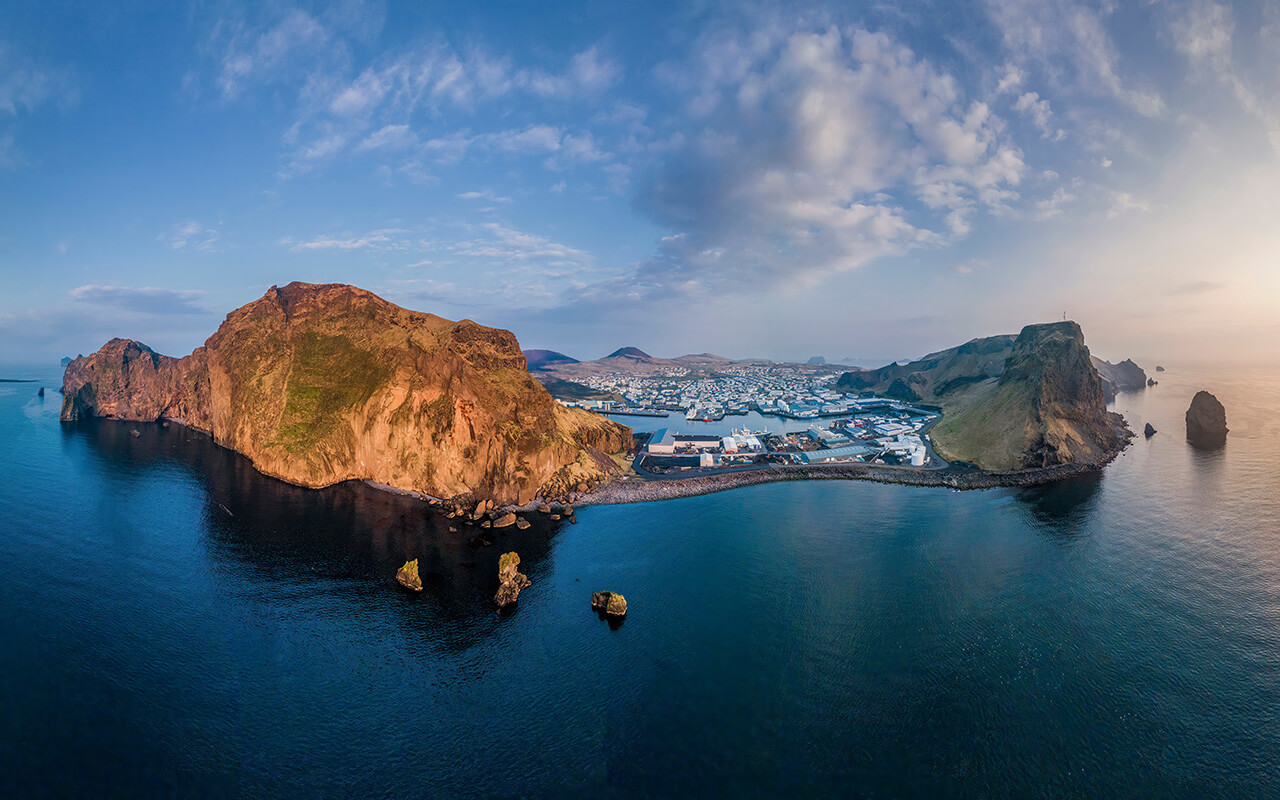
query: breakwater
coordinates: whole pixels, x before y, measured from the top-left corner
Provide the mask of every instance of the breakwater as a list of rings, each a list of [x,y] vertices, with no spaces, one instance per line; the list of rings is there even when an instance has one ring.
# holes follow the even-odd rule
[[[617,504],[656,501],[701,495],[771,482],[813,480],[858,480],[928,487],[941,487],[963,490],[1036,486],[1094,473],[1101,470],[1114,454],[1104,462],[1092,464],[1070,464],[1038,469],[999,471],[973,470],[924,470],[864,464],[803,465],[657,480],[630,479],[612,482],[589,494],[577,495],[573,504],[580,506]]]

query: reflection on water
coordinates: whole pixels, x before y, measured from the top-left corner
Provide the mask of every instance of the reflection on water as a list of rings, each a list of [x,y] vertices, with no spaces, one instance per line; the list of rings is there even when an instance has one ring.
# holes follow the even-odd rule
[[[1040,531],[1066,537],[1072,537],[1087,530],[1092,521],[1099,491],[1103,481],[1103,473],[1099,472],[1043,486],[1030,488],[1017,492],[1017,499],[1027,513],[1029,521]]]
[[[142,482],[157,472],[177,468],[203,488],[207,547],[214,562],[252,577],[263,587],[286,587],[300,593],[341,592],[384,596],[383,601],[399,605],[407,622],[455,625],[457,634],[484,629],[469,625],[479,616],[492,615],[499,553],[516,550],[527,573],[549,557],[552,538],[564,523],[532,514],[527,531],[513,527],[493,531],[494,546],[474,547],[470,540],[481,529],[433,511],[422,500],[377,489],[356,480],[317,490],[291,485],[259,473],[247,458],[215,444],[206,434],[178,425],[90,420],[61,426],[64,449],[85,451],[100,474]],[[420,594],[405,592],[394,581],[394,573],[405,561],[417,558],[424,588]],[[446,637],[454,645],[467,637],[463,635]]]

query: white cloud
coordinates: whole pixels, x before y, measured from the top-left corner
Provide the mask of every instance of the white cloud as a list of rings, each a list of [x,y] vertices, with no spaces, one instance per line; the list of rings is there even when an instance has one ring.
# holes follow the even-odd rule
[[[49,68],[22,56],[0,39],[0,112],[16,116],[21,112],[29,113],[50,102],[64,108],[74,105],[79,100],[79,92],[70,68]]]
[[[1038,130],[1040,130],[1042,138],[1059,141],[1066,135],[1062,129],[1055,129],[1051,124],[1052,112],[1049,101],[1041,98],[1037,92],[1027,92],[1020,96],[1013,105],[1014,109],[1029,117]]]
[[[1106,215],[1110,219],[1114,219],[1131,211],[1144,212],[1150,212],[1150,206],[1148,202],[1137,198],[1128,192],[1122,191],[1113,191],[1110,196],[1111,203]]]
[[[600,93],[614,83],[621,74],[621,70],[616,61],[601,56],[598,47],[592,47],[574,55],[566,71],[559,74],[550,74],[535,70],[522,70],[514,76],[514,83],[536,94],[546,97],[570,97],[585,94],[590,95]]]
[[[68,295],[73,301],[143,313],[162,314],[203,314],[208,312],[196,303],[203,297],[203,292],[192,290],[179,290],[155,287],[128,287],[108,285],[84,285],[71,290]]]
[[[1032,63],[1072,88],[1112,97],[1142,115],[1152,117],[1162,114],[1165,107],[1163,99],[1153,90],[1136,87],[1120,77],[1120,58],[1103,22],[1107,13],[1070,0],[1048,3],[1037,0],[986,0],[991,18],[1001,33],[1004,45],[1015,59],[1015,66],[1025,68]]]
[[[156,240],[167,243],[173,250],[182,250],[188,248],[208,252],[214,251],[221,237],[221,233],[215,228],[206,227],[192,218],[174,225],[168,233],[159,235]]]
[[[1052,194],[1049,198],[1040,200],[1035,203],[1034,212],[1037,219],[1048,219],[1061,214],[1063,206],[1075,200],[1076,196],[1060,186]]]
[[[223,98],[229,100],[236,98],[249,83],[272,81],[293,71],[300,56],[315,56],[329,42],[329,34],[318,21],[303,11],[294,8],[273,24],[257,29],[235,28],[221,58],[219,73],[215,81]]]
[[[1236,66],[1234,52],[1235,24],[1231,8],[1211,0],[1196,0],[1180,7],[1170,18],[1169,27],[1176,50],[1186,57],[1193,66],[1211,74],[1221,83],[1227,86],[1242,108],[1262,124],[1274,150],[1280,154],[1280,106],[1275,99],[1274,83],[1269,91],[1265,86],[1257,90],[1245,72]],[[1265,49],[1273,49],[1278,42],[1267,42],[1264,36],[1260,45]],[[1263,79],[1274,81],[1274,72]]]
[[[449,249],[460,255],[503,262],[544,261],[560,264],[588,265],[594,259],[586,252],[551,240],[542,236],[527,233],[495,223],[488,223],[479,227],[485,236],[453,244]]]
[[[1023,71],[1016,66],[1011,64],[1006,64],[1003,69],[1003,73],[999,79],[996,89],[996,94],[1003,94],[1016,91],[1023,84],[1025,77]]]
[[[487,189],[480,191],[469,191],[458,194],[457,197],[461,199],[474,200],[484,200],[488,202],[507,203],[512,203],[511,197],[500,196]]]
[[[386,125],[363,139],[355,148],[358,152],[373,150],[386,150],[393,151],[410,149],[418,146],[418,139],[407,124],[400,124],[396,125]]]
[[[29,163],[28,159],[19,152],[16,146],[14,136],[11,134],[0,136],[0,168],[21,167],[28,165]]]
[[[660,242],[657,256],[639,267],[629,289],[642,294],[662,289],[691,294],[747,285],[760,287],[793,278],[810,281],[828,273],[856,268],[874,259],[968,234],[979,212],[1003,213],[1019,196],[1014,189],[1027,171],[1019,148],[1002,136],[1003,124],[985,103],[967,100],[959,83],[883,33],[830,28],[822,31],[769,31],[744,39],[714,35],[697,42],[695,63],[668,65],[661,74],[690,100],[686,106],[698,124],[672,147],[658,176],[641,189],[639,207],[677,234]],[[893,197],[914,197],[937,214],[914,214]]]
[[[344,251],[370,249],[381,250],[396,250],[405,249],[406,245],[401,236],[406,230],[398,228],[387,228],[373,231],[362,236],[356,236],[348,234],[341,238],[324,235],[305,241],[296,241],[291,238],[282,239],[280,244],[285,245],[296,251],[337,250]]]

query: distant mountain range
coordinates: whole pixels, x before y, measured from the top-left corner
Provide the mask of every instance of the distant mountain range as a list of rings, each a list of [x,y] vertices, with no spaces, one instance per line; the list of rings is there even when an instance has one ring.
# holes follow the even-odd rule
[[[673,359],[656,357],[634,346],[624,346],[599,359],[592,361],[581,361],[555,351],[547,350],[524,350],[529,371],[545,383],[544,376],[570,381],[576,381],[593,375],[610,372],[629,372],[637,374],[654,374],[666,368],[680,368],[695,372],[704,371],[711,372],[729,365],[768,365],[787,362],[776,362],[766,359],[751,359],[737,360],[710,353],[686,354]],[[797,366],[815,369],[840,366],[810,359],[808,363]]]

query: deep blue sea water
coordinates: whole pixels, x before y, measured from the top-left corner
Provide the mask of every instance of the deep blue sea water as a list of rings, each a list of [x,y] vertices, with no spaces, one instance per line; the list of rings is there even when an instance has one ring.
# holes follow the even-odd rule
[[[1150,420],[1160,433],[1134,445],[1100,476],[1039,489],[966,492],[852,482],[784,483],[655,504],[583,508],[577,524],[543,522],[476,550],[419,502],[356,484],[309,492],[259,476],[245,460],[180,427],[113,423],[59,424],[56,368],[40,375],[50,396],[38,400],[35,383],[0,386],[0,796],[649,796],[1280,797],[1280,379],[1273,370],[1211,371],[1169,364],[1157,387],[1116,401],[1135,431]],[[1198,388],[1211,388],[1226,404],[1231,435],[1221,451],[1195,451],[1182,435],[1182,413]],[[497,555],[515,549],[533,583],[510,616],[492,611]],[[591,613],[594,588],[625,592],[631,613],[616,629]],[[419,557],[427,590],[413,597],[393,584],[395,568]]]

